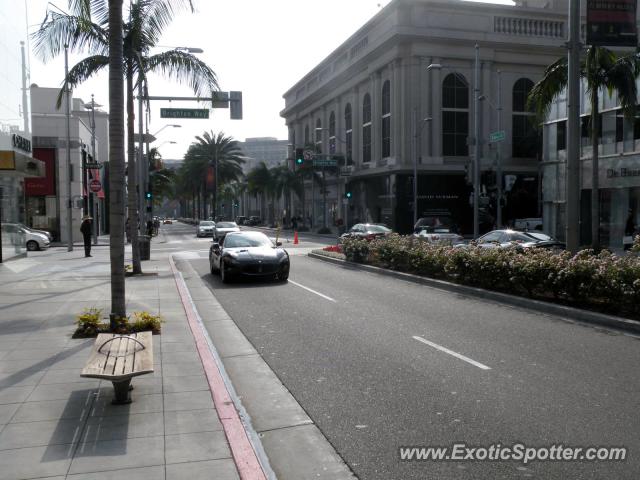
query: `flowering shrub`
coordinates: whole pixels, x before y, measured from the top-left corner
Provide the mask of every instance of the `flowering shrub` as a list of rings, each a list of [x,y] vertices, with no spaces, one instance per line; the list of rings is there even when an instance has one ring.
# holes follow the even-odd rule
[[[454,248],[450,246],[417,241],[411,236],[392,235],[372,241],[348,239],[344,241],[343,251],[348,261],[365,262],[387,268],[415,273],[497,291],[546,299],[551,297],[580,306],[589,306],[606,311],[640,315],[640,258],[635,254],[620,256],[604,251],[596,255],[592,250],[584,250],[575,255],[568,252],[559,253],[544,249],[523,249],[518,247],[503,249],[483,249],[473,245],[466,248]],[[635,240],[633,251],[640,253],[640,235]]]
[[[331,245],[323,248],[322,250],[330,252],[341,253],[342,253],[342,247],[339,245]]]

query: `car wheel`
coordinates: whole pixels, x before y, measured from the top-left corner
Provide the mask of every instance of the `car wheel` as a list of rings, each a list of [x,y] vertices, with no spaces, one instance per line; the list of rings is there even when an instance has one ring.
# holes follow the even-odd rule
[[[289,274],[289,270],[287,269],[286,271],[282,271],[282,269],[277,275],[276,273],[275,279],[278,281],[283,282],[287,282],[288,280]]]
[[[33,240],[31,240],[26,243],[26,247],[28,251],[35,251],[39,250],[39,246],[37,242]]]
[[[230,278],[228,274],[224,265],[224,262],[221,261],[219,268],[220,272],[221,279],[223,283],[228,283],[230,282]]]

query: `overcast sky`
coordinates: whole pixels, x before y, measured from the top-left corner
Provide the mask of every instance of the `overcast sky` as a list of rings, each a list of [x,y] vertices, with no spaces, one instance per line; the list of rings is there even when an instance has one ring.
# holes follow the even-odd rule
[[[170,47],[183,46],[203,48],[204,53],[197,55],[216,71],[221,89],[225,91],[238,90],[243,92],[244,120],[230,120],[228,110],[221,109],[211,110],[209,120],[173,120],[160,118],[160,107],[198,108],[198,103],[176,102],[152,102],[152,114],[149,132],[155,133],[168,123],[181,123],[183,128],[166,128],[159,135],[156,143],[165,159],[181,159],[194,136],[210,130],[222,131],[240,141],[248,137],[266,137],[287,138],[287,130],[279,113],[284,107],[284,93],[387,4],[388,0],[193,0],[197,12],[192,14],[185,11],[177,15],[170,27],[165,31],[160,45],[166,46],[151,53],[157,53]],[[43,87],[60,87],[64,75],[64,61],[62,56],[43,64],[33,53],[31,57],[30,82]],[[92,92],[97,103],[108,106],[108,76],[106,71],[77,88],[73,95],[89,102]],[[192,96],[189,88],[152,76],[149,81],[150,95],[165,96]],[[27,0],[30,31],[37,29],[45,16],[48,0]],[[54,0],[55,5],[64,9],[68,4],[67,0]],[[70,67],[84,56],[71,55]],[[507,0],[497,0],[493,3],[512,3]],[[164,143],[175,140],[176,144]]]

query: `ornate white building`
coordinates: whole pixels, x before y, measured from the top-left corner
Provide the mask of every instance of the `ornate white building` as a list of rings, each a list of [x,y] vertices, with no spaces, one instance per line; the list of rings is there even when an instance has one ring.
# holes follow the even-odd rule
[[[540,215],[540,147],[524,102],[529,91],[547,66],[566,53],[567,0],[530,2],[509,6],[453,0],[393,0],[325,59],[284,94],[285,107],[281,114],[289,129],[289,144],[311,148],[324,154],[342,154],[351,176],[339,176],[336,169],[325,169],[327,197],[326,207],[317,185],[313,196],[311,182],[307,182],[304,206],[299,204],[294,213],[313,217],[314,226],[344,218],[352,225],[355,221],[385,222],[400,232],[410,231],[413,223],[413,174],[415,162],[418,174],[417,217],[434,210],[449,212],[465,234],[472,232],[470,169],[472,162],[475,105],[478,105],[481,160],[481,223],[484,230],[494,225],[497,203],[495,170],[499,160],[503,171],[504,221]],[[479,92],[474,99],[475,45],[479,48]],[[489,144],[490,134],[504,131],[504,140]],[[351,199],[344,201],[345,190],[351,192]]]

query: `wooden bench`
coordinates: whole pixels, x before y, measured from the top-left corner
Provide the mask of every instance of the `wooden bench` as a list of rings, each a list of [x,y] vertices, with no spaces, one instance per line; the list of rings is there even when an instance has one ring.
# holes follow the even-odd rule
[[[132,377],[153,372],[153,349],[152,332],[146,331],[128,335],[106,334],[99,334],[94,345],[88,361],[81,373],[82,377],[110,380],[114,387],[115,395],[112,404],[126,404],[131,403],[130,390],[130,385]]]

